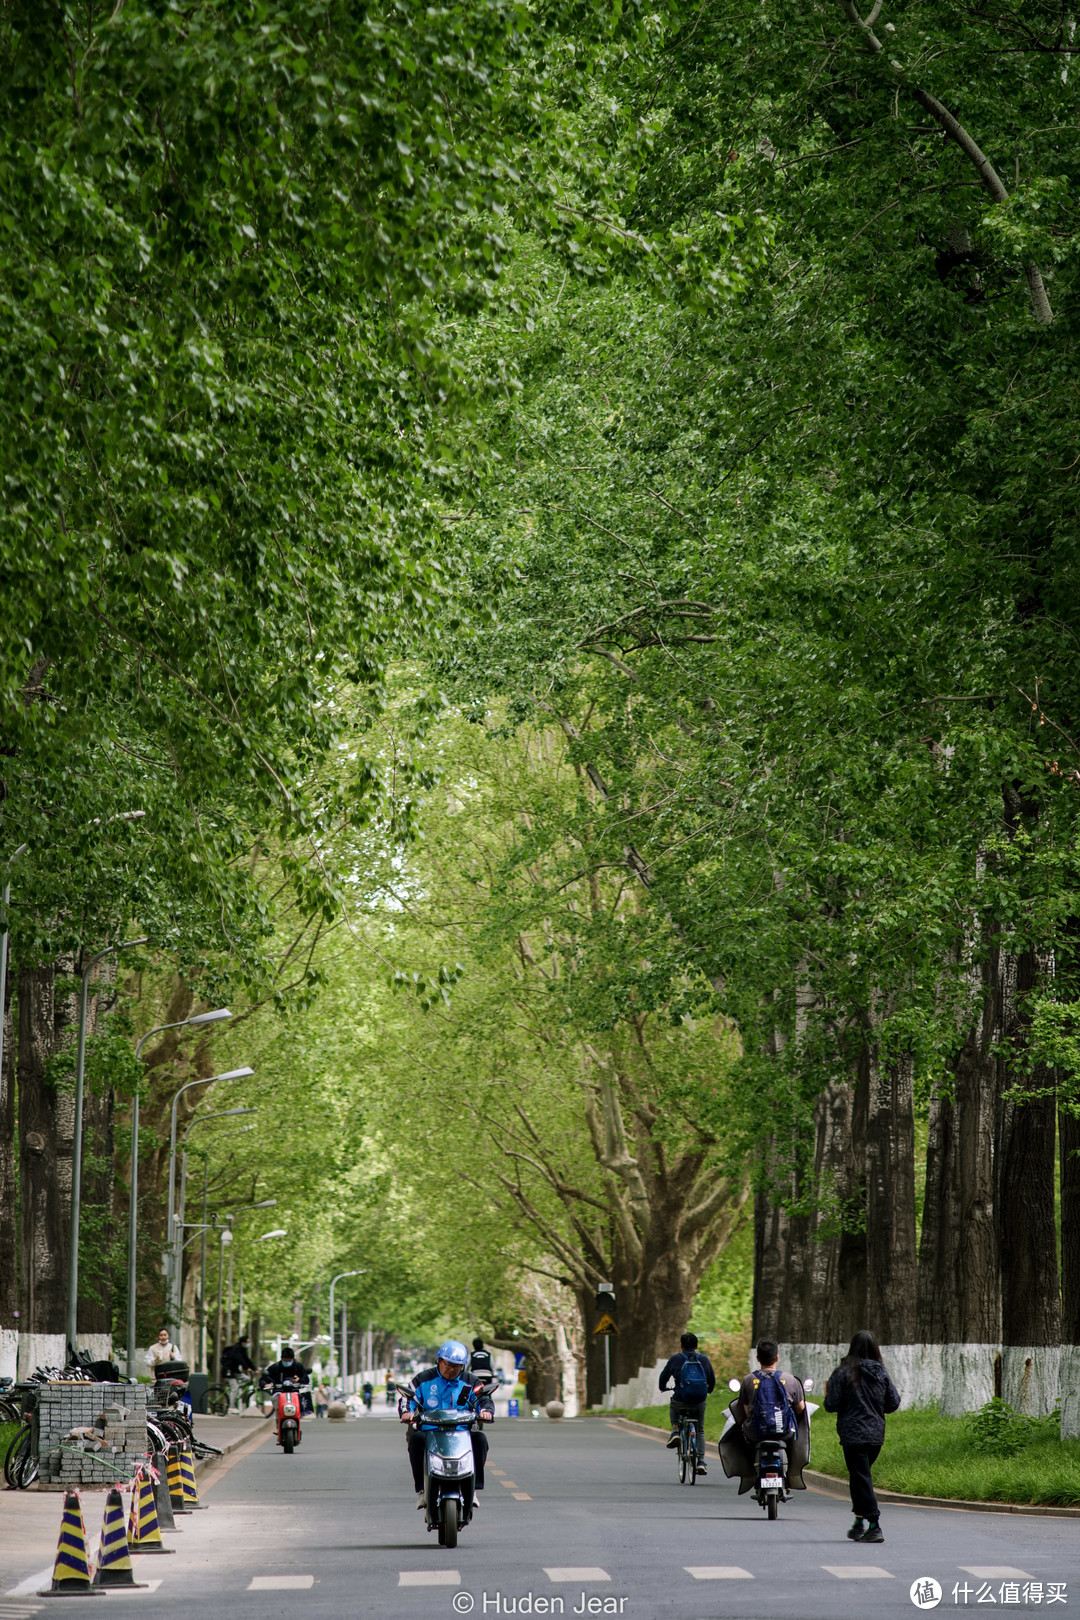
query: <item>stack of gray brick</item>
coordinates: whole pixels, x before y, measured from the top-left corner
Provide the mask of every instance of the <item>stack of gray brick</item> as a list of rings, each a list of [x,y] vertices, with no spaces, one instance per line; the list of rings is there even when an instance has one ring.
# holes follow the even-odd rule
[[[137,1462],[147,1451],[147,1385],[73,1382],[41,1385],[37,1413],[39,1489],[69,1489],[77,1486],[121,1484],[132,1477]],[[70,1434],[72,1430],[93,1429],[104,1445],[83,1450],[83,1442]]]

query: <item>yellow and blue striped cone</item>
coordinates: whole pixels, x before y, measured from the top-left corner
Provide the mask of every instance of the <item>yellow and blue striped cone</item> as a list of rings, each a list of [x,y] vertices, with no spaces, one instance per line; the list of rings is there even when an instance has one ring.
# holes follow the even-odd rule
[[[182,1484],[186,1508],[204,1510],[200,1502],[195,1476],[193,1455],[190,1447],[184,1446],[180,1454],[180,1468]]]
[[[190,1511],[185,1499],[180,1463],[179,1448],[175,1444],[169,1446],[167,1456],[167,1475],[169,1496],[174,1514]]]
[[[145,1586],[135,1580],[127,1543],[122,1499],[118,1490],[114,1486],[107,1494],[98,1561],[92,1584],[101,1589],[109,1588],[130,1589]]]
[[[130,1553],[163,1554],[172,1554],[176,1549],[164,1547],[158,1520],[153,1484],[147,1475],[140,1475],[133,1483],[133,1493],[131,1515],[128,1534],[128,1547]]]
[[[99,1594],[91,1582],[86,1532],[78,1494],[72,1491],[66,1494],[51,1588],[37,1593],[41,1596],[95,1596]]]

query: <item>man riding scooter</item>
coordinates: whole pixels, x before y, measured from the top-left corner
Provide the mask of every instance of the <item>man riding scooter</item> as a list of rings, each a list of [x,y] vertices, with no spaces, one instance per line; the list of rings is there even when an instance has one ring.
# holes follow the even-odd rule
[[[309,1371],[298,1359],[292,1346],[286,1343],[282,1347],[280,1359],[266,1367],[259,1380],[260,1388],[266,1390],[281,1386],[287,1383],[295,1383],[301,1391],[301,1413],[311,1414],[314,1410],[310,1392],[306,1387],[310,1381]]]
[[[436,1367],[420,1371],[409,1383],[398,1383],[399,1400],[398,1408],[401,1421],[410,1425],[407,1443],[418,1509],[425,1507],[424,1466],[426,1450],[423,1411],[471,1407],[481,1422],[490,1422],[494,1417],[494,1406],[487,1391],[477,1392],[472,1380],[465,1376],[469,1356],[465,1345],[457,1341],[446,1341],[439,1349]],[[484,1489],[484,1465],[488,1450],[486,1434],[474,1432],[470,1435],[473,1453],[476,1492]],[[409,1408],[410,1397],[417,1409]]]

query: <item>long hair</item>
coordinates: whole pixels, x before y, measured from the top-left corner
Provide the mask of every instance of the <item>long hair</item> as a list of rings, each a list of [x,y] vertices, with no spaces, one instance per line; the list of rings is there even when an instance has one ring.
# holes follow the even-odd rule
[[[848,1368],[853,1383],[858,1384],[861,1380],[861,1366],[863,1361],[871,1361],[882,1362],[880,1348],[874,1335],[867,1330],[859,1330],[852,1338],[848,1353],[841,1364]]]

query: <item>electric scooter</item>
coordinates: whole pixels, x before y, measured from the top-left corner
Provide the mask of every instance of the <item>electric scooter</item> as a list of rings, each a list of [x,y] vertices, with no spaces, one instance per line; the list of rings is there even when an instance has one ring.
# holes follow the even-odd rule
[[[481,1426],[473,1407],[421,1409],[415,1399],[402,1393],[415,1420],[422,1421],[426,1445],[424,1470],[425,1522],[427,1530],[437,1529],[439,1545],[451,1549],[457,1546],[459,1529],[470,1523],[475,1500],[474,1458],[470,1433]],[[476,1384],[473,1389],[473,1400],[490,1392],[494,1385]]]
[[[273,1393],[277,1443],[281,1446],[285,1454],[291,1455],[301,1438],[302,1391],[297,1381],[289,1380],[274,1386]]]
[[[781,1438],[767,1437],[758,1441],[751,1449],[742,1431],[737,1399],[730,1403],[724,1430],[718,1447],[725,1474],[741,1476],[740,1494],[751,1489],[756,1502],[765,1509],[770,1520],[778,1518],[779,1504],[790,1499],[792,1487],[803,1489],[802,1469],[810,1460],[810,1437],[809,1418],[818,1407],[808,1401],[790,1443]],[[728,1387],[738,1395],[742,1387],[740,1379],[732,1378]],[[815,1380],[808,1378],[802,1382],[805,1393],[813,1389]],[[797,1456],[793,1459],[789,1445],[797,1449]]]

